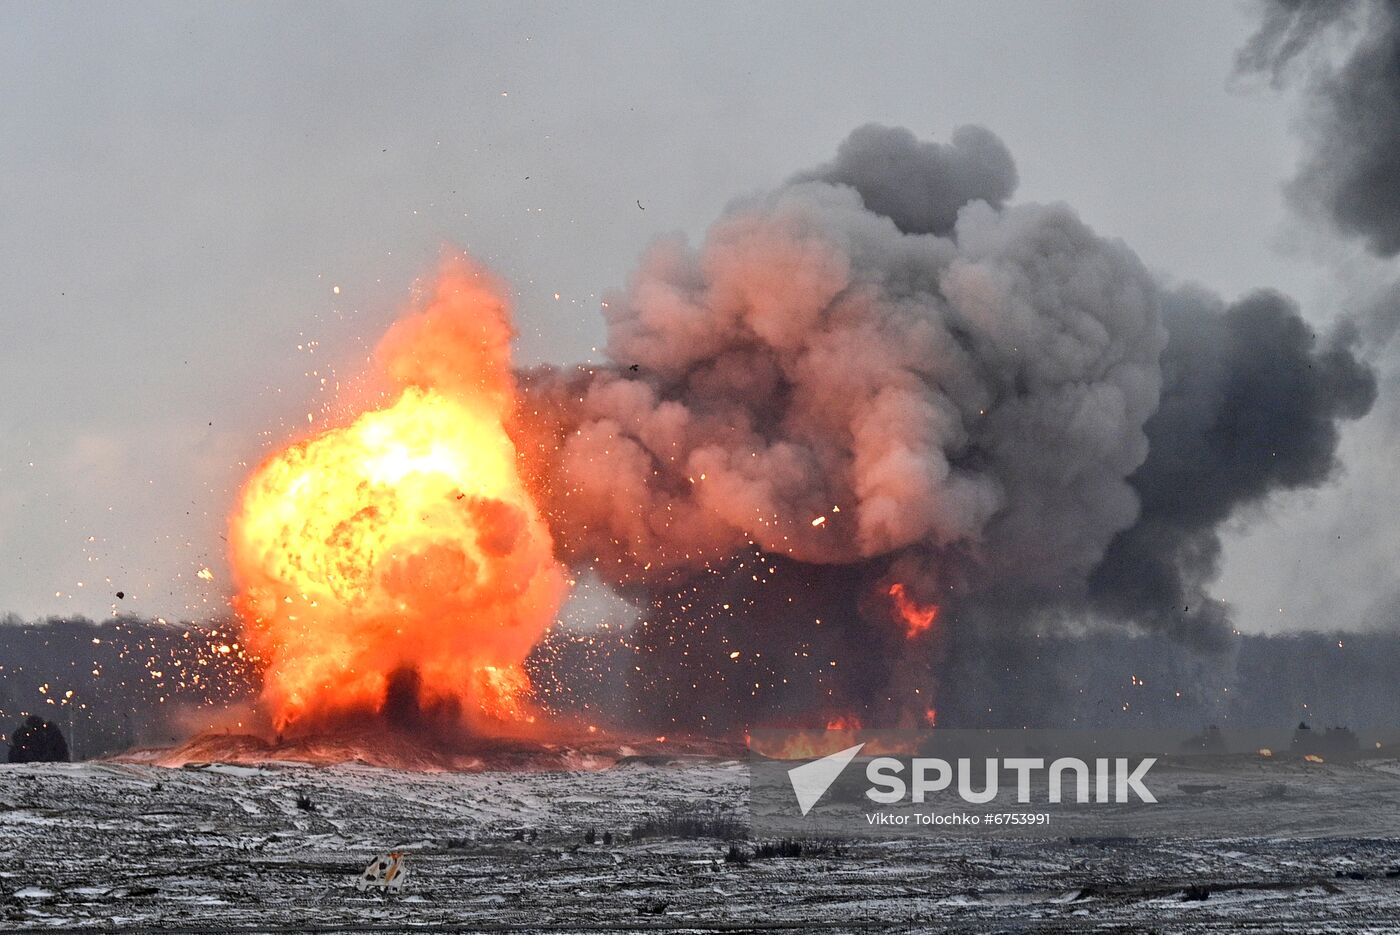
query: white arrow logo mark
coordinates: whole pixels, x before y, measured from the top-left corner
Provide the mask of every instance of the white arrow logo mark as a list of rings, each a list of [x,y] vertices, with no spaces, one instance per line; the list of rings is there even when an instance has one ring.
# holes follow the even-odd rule
[[[850,762],[866,744],[862,743],[788,770],[788,774],[803,817],[813,808]]]

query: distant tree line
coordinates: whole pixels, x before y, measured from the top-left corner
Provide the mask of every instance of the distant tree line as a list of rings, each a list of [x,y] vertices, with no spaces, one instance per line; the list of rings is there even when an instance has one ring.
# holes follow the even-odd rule
[[[1210,724],[1238,728],[1291,727],[1302,721],[1317,727],[1400,728],[1400,633],[1309,633],[1239,636],[1221,651],[1204,651],[1160,635],[1140,636],[1114,631],[1050,637],[963,634],[948,647],[934,695],[940,726],[1200,728]],[[176,625],[125,617],[101,623],[79,618],[28,622],[0,617],[0,731],[11,749],[30,716],[53,725],[73,759],[97,756],[141,745],[170,743],[186,735],[189,723],[255,699],[258,681],[238,653],[220,651],[237,638],[231,624]],[[594,722],[649,729],[661,721],[703,732],[716,722],[699,718],[724,701],[718,686],[704,682],[679,710],[656,691],[667,683],[624,637],[556,629],[528,666],[542,702],[558,710],[584,712]]]
[[[221,650],[237,640],[231,623],[173,624],[125,616],[99,623],[83,618],[52,618],[28,623],[10,614],[0,619],[0,741],[6,741],[13,755],[21,728],[35,718],[53,726],[65,742],[63,759],[94,757],[148,744],[165,744],[182,737],[201,712],[211,714],[251,699],[258,686],[238,652]]]
[[[1304,720],[1318,727],[1400,728],[1400,632],[1305,633],[1237,636],[1221,649],[1203,649],[1160,634],[1138,635],[1121,629],[1060,636],[989,632],[964,632],[951,638],[933,690],[938,724],[945,727],[1201,728],[1210,724],[1242,728],[1290,728]],[[701,732],[722,719],[716,711],[726,687],[711,680],[699,686],[712,697],[696,697],[687,679],[682,687],[655,670],[655,659],[614,635],[556,629],[529,663],[533,682],[545,702],[559,709],[586,712],[588,716],[641,727],[661,722]],[[734,704],[743,705],[749,695],[743,679],[736,682]]]

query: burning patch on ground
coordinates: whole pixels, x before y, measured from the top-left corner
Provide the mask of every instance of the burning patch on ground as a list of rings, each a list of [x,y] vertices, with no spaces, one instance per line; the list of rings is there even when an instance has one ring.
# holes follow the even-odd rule
[[[383,768],[418,771],[549,770],[598,770],[632,762],[656,765],[681,764],[700,759],[743,759],[747,752],[742,744],[695,737],[623,737],[556,730],[551,738],[495,737],[441,728],[430,732],[410,732],[384,720],[362,719],[356,726],[340,725],[335,730],[270,740],[246,733],[203,733],[173,747],[138,749],[117,758],[122,761],[176,768],[206,766],[212,763],[250,765],[285,763],[327,766],[342,763],[357,763]]]

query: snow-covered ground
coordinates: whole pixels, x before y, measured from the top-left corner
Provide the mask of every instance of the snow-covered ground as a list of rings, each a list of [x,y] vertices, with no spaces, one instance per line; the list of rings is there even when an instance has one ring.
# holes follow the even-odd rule
[[[651,816],[700,807],[747,812],[748,768],[742,761],[710,758],[628,760],[594,771],[409,772],[366,766],[189,764],[180,769],[122,762],[0,767],[0,928],[130,928],[194,931],[410,930],[531,931],[814,929],[841,931],[1009,930],[1202,932],[1207,931],[1394,931],[1400,928],[1400,814],[1393,840],[1287,841],[1263,838],[1167,843],[1125,839],[1008,841],[888,838],[847,844],[837,854],[724,862],[726,843],[710,838],[629,838],[633,825]],[[406,850],[410,881],[398,895],[359,894],[354,878],[377,852]],[[583,843],[591,827],[598,843]]]

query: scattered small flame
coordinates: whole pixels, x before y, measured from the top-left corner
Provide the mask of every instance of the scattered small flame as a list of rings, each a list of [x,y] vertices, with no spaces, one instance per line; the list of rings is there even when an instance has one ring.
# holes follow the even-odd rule
[[[1307,762],[1320,764],[1326,761],[1320,756],[1313,754],[1307,754],[1302,758]]]
[[[867,755],[897,755],[914,753],[915,747],[914,739],[907,735],[884,731],[867,731],[860,717],[854,714],[839,714],[829,717],[823,730],[764,731],[757,739],[751,735],[745,737],[751,750],[770,759],[797,760],[821,757],[863,743],[862,752]]]
[[[907,639],[913,639],[922,633],[931,629],[939,614],[939,607],[935,604],[921,606],[911,599],[902,583],[896,582],[889,587],[888,594],[892,597],[897,614],[905,626]]]

